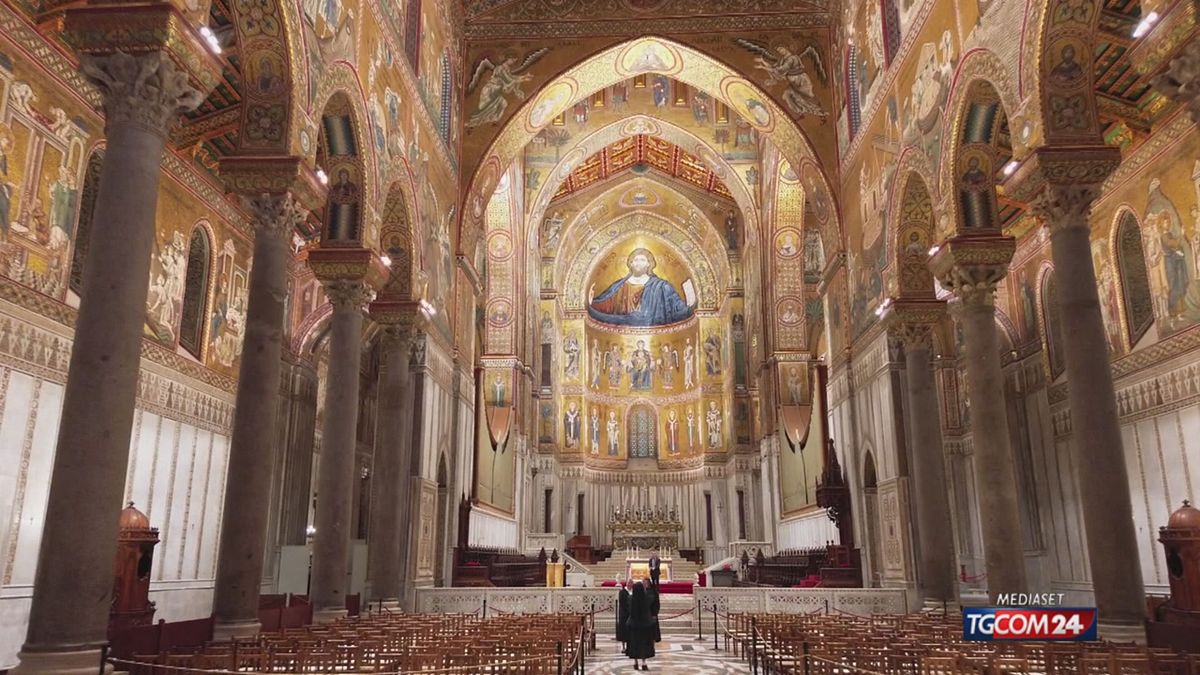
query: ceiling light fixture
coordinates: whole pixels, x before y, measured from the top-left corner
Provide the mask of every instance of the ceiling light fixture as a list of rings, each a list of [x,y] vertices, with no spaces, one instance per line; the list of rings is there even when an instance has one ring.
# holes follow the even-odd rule
[[[201,35],[215,54],[221,54],[223,50],[217,37],[210,27],[201,25],[200,30]]]
[[[1132,36],[1134,39],[1140,38],[1148,32],[1158,20],[1159,16],[1157,12],[1151,11],[1138,23],[1133,31]]]

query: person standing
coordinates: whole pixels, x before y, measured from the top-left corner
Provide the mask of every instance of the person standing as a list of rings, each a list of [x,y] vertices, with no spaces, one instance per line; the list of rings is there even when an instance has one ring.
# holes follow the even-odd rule
[[[654,630],[655,620],[651,612],[651,607],[643,584],[634,584],[630,604],[630,613],[627,623],[625,655],[635,661],[635,670],[649,671],[646,660],[655,656],[654,637]]]
[[[654,589],[658,589],[661,570],[661,561],[657,554],[658,553],[653,553],[649,560],[649,577],[650,583]]]
[[[622,581],[620,585],[620,589],[617,602],[616,640],[622,644],[622,653],[626,652],[626,645],[628,638],[628,630],[626,625],[630,615],[630,607],[631,597],[630,593],[627,589],[628,581]]]
[[[660,594],[656,585],[651,585],[648,580],[643,579],[647,596],[647,600],[650,608],[651,616],[653,620],[653,637],[655,643],[661,642],[662,638],[661,631],[661,627],[658,618],[660,610]]]

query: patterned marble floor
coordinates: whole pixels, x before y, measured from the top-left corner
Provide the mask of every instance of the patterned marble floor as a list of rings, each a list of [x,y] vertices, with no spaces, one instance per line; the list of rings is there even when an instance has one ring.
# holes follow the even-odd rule
[[[734,657],[728,651],[714,651],[712,641],[696,642],[694,636],[678,635],[665,635],[663,641],[656,645],[656,656],[648,661],[650,672],[668,675],[717,675],[750,673],[748,665]],[[597,650],[591,654],[585,670],[586,673],[602,675],[631,674],[635,672],[632,661],[620,653],[620,644],[611,638],[597,636]]]

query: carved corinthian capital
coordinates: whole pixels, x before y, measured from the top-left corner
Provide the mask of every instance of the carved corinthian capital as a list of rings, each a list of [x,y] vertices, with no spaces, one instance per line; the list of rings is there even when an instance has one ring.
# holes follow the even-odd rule
[[[335,309],[349,309],[360,310],[373,298],[373,291],[366,283],[360,280],[333,280],[324,283],[325,293]]]
[[[1076,228],[1088,228],[1091,209],[1100,192],[1100,184],[1058,184],[1048,183],[1035,196],[1030,203],[1030,207],[1034,214],[1039,217],[1052,232],[1063,229]]]
[[[107,129],[116,124],[133,124],[165,138],[181,113],[195,109],[206,96],[190,83],[188,75],[179,69],[165,52],[159,51],[136,55],[118,51],[108,55],[82,55],[81,60],[81,71],[102,93]]]
[[[1185,106],[1194,122],[1200,123],[1200,37],[1193,37],[1170,62],[1166,71],[1152,80],[1152,85],[1169,98]]]
[[[954,293],[961,301],[963,307],[991,307],[994,303],[996,286],[1005,275],[1015,249],[1015,239],[1000,235],[971,236],[961,235],[947,240],[930,261],[930,269],[943,286]]]
[[[291,236],[297,225],[301,224],[307,216],[307,212],[294,197],[291,193],[275,194],[263,193],[256,196],[241,196],[243,207],[251,214],[253,231],[257,237],[284,238]]]

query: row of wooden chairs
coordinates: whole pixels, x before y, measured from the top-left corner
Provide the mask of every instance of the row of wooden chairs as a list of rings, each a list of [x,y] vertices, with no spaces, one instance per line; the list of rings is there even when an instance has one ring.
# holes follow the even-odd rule
[[[1105,642],[969,642],[962,639],[962,624],[959,615],[922,614],[859,616],[836,614],[730,613],[725,632],[726,646],[755,663],[763,673],[826,675],[860,673],[908,675],[1011,674],[1116,675],[1200,675],[1200,657],[1140,645]]]
[[[416,614],[381,612],[358,618],[298,628],[230,641],[213,642],[191,652],[133,656],[132,663],[117,663],[118,668],[134,675],[199,675],[203,673],[417,673],[421,672],[484,673],[491,675],[546,675],[572,671],[581,664],[587,644],[585,615],[573,614],[504,615],[481,619],[474,615]]]

